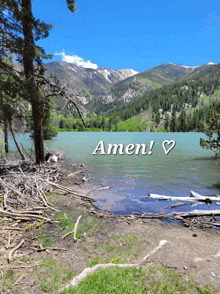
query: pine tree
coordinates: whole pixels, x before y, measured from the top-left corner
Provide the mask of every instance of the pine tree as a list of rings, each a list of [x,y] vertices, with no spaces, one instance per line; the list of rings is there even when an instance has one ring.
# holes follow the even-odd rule
[[[173,109],[172,116],[170,124],[170,128],[171,132],[177,132],[178,130],[177,122],[176,111],[174,110]]]
[[[33,18],[31,0],[2,0],[0,6],[0,21],[1,25],[0,27],[1,39],[4,34],[6,34],[7,38],[5,46],[6,50],[1,45],[0,49],[0,56],[9,52],[12,54],[17,54],[17,59],[23,66],[25,92],[23,92],[23,98],[31,104],[32,109],[33,131],[36,159],[36,163],[44,162],[43,128],[43,118],[44,100],[39,92],[39,83],[37,82],[37,78],[42,77],[44,73],[42,59],[52,57],[45,54],[44,50],[35,44],[39,39],[47,37],[52,26]],[[0,61],[1,70],[8,72],[10,71],[13,76],[19,79],[11,67],[5,64],[2,57]],[[72,12],[76,11],[74,0],[67,0],[67,6]]]

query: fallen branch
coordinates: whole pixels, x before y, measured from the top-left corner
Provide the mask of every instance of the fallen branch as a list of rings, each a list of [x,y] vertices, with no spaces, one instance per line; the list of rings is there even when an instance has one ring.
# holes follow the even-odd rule
[[[10,245],[11,235],[9,231],[9,233],[8,242],[6,248],[7,249],[8,249]]]
[[[214,202],[218,204],[219,201],[220,203],[220,196],[216,195],[217,196],[203,196],[199,194],[194,192],[195,191],[191,191],[190,193],[190,197],[186,196],[180,196],[182,197],[176,196],[166,196],[162,195],[154,194],[149,193],[148,196],[140,197],[143,198],[149,198],[161,200],[180,201],[187,201],[192,202],[199,201],[209,203]]]
[[[8,258],[8,262],[10,263],[11,261],[13,252],[19,248],[24,242],[26,240],[23,239],[19,244],[10,251]]]
[[[123,268],[132,267],[140,267],[145,261],[149,256],[153,254],[158,250],[166,243],[169,242],[165,240],[161,240],[158,246],[145,256],[139,263],[133,264],[115,264],[111,263],[105,264],[98,264],[94,266],[91,268],[89,267],[83,270],[83,272],[77,276],[68,284],[63,288],[60,291],[60,292],[66,290],[64,289],[68,289],[70,287],[77,287],[80,282],[84,280],[87,276],[92,274],[100,268],[104,269],[108,267],[119,267]]]
[[[3,203],[4,209],[6,209],[7,205],[6,203],[8,194],[8,189],[5,194],[4,192],[4,202]]]
[[[23,231],[26,229],[12,227],[5,227],[1,228],[2,231],[7,230],[18,230]]]
[[[111,189],[113,187],[111,186],[105,186],[107,187],[102,187],[96,190],[102,190]]]
[[[75,192],[68,188],[54,183],[52,182],[47,182],[51,185],[59,189],[72,194],[75,196],[77,196],[90,201],[95,202],[95,200],[94,199],[83,194],[82,194]]]
[[[192,210],[194,211],[186,212],[181,212],[175,213],[175,218],[180,216],[180,217],[184,218],[186,217],[203,216],[220,216],[220,210]]]
[[[65,234],[62,238],[63,239],[70,234],[74,233],[74,241],[78,240],[76,238],[76,233],[78,224],[81,217],[81,214],[78,218],[74,227],[74,230],[69,232]]]
[[[170,208],[175,208],[185,205],[190,204],[187,202],[180,202],[173,204],[168,207]]]
[[[24,274],[22,274],[20,278],[13,284],[12,283],[12,287],[16,285],[24,276]]]
[[[40,261],[34,264],[26,265],[22,264],[18,266],[8,265],[6,265],[0,266],[0,269],[14,269],[27,268],[31,268],[35,266],[41,265],[43,262],[44,261]]]

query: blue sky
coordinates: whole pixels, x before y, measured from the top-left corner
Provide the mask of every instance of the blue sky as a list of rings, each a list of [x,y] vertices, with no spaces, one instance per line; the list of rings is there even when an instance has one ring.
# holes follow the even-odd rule
[[[49,37],[37,43],[45,49],[47,54],[53,54],[53,61],[65,61],[74,63],[79,66],[95,68],[100,67],[116,70],[128,68],[141,72],[164,63],[175,63],[192,66],[201,65],[210,62],[220,63],[220,5],[219,0],[200,1],[194,0],[138,0],[134,1],[128,0],[76,0],[77,13],[71,13],[68,9],[65,0],[32,0],[34,17],[54,26],[50,33]]]

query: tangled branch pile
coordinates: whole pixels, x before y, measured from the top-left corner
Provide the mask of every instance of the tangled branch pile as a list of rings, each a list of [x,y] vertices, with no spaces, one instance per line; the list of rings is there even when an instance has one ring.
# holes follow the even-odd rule
[[[64,176],[61,171],[60,166],[42,165],[36,166],[32,161],[12,160],[8,160],[1,161],[0,170],[0,193],[2,202],[5,210],[8,204],[14,208],[18,206],[25,209],[30,208],[32,209],[37,206],[48,206],[46,195],[47,192],[51,191],[51,188],[49,182],[57,182],[63,178]]]
[[[58,188],[61,193],[68,193],[82,198],[86,200],[92,201],[92,199],[83,194],[75,192],[68,188],[59,185],[58,182],[69,178],[66,170],[62,168],[62,165],[55,164],[55,165],[46,163],[39,165],[34,164],[31,160],[15,160],[5,159],[0,162],[0,216],[3,215],[9,217],[13,217],[17,219],[27,220],[31,218],[38,218],[45,208],[49,208],[56,211],[48,202],[46,193]],[[85,166],[81,165],[74,165],[76,170],[72,175],[81,173]],[[82,173],[80,177],[84,177]],[[48,219],[45,216],[44,219]]]

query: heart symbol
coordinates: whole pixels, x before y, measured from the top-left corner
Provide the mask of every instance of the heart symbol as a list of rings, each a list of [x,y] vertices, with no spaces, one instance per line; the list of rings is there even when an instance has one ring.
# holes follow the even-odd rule
[[[173,149],[176,143],[174,140],[168,141],[169,140],[165,140],[162,144],[162,146],[164,150],[166,155]],[[165,146],[166,142],[168,145],[172,144],[168,150],[167,150]]]

